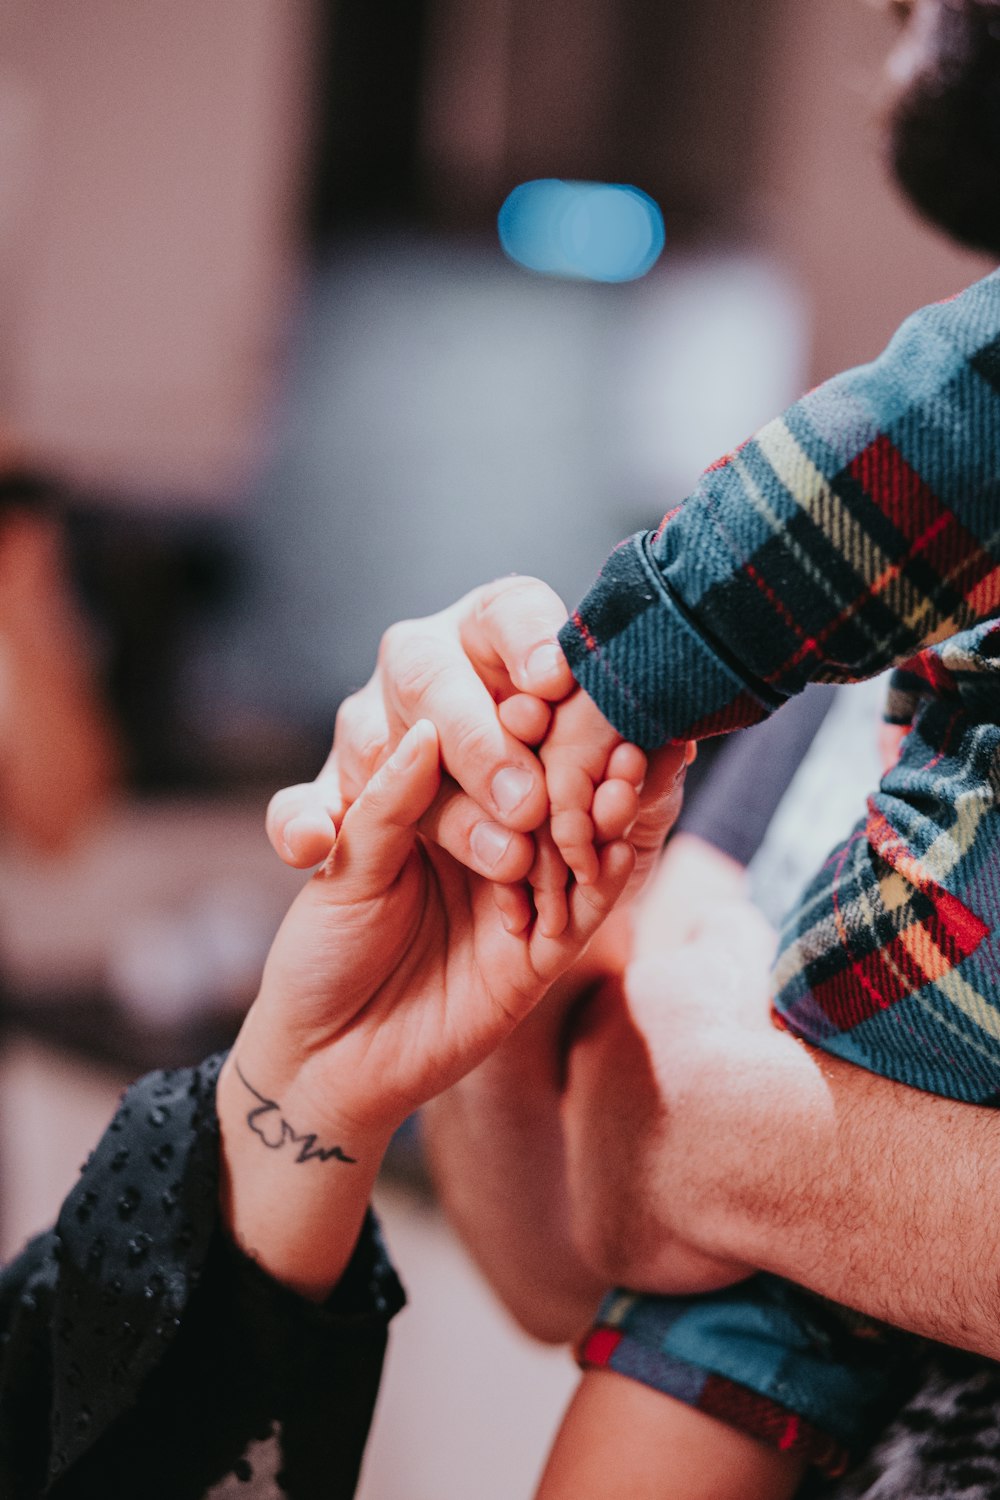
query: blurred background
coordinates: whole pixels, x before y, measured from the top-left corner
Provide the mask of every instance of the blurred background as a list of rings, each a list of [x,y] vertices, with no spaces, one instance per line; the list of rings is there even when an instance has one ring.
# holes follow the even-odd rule
[[[192,1059],[232,1035],[279,917],[299,882],[268,854],[261,819],[269,791],[318,769],[340,698],[366,680],[385,625],[444,605],[478,582],[511,570],[540,574],[574,603],[614,542],[681,499],[702,468],[822,377],[873,356],[908,310],[962,287],[984,269],[914,219],[882,174],[878,125],[880,63],[893,35],[888,14],[858,0],[379,0],[44,0],[6,0],[0,11],[0,813],[0,1246],[7,1254],[51,1218],[125,1081],[147,1067]],[[382,1193],[390,1240],[412,1295],[398,1327],[362,1492],[367,1500],[461,1500],[528,1493],[574,1371],[567,1355],[532,1348],[497,1313],[440,1222],[404,1142]],[[635,184],[661,206],[665,253],[645,278],[620,285],[536,276],[507,260],[497,242],[497,210],[515,186],[538,177]]]

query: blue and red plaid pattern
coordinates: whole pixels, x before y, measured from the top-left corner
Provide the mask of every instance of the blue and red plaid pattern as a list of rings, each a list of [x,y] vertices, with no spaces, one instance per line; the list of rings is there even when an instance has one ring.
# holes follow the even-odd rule
[[[602,1302],[596,1326],[584,1337],[577,1354],[584,1367],[609,1369],[650,1386],[834,1474],[841,1473],[886,1417],[886,1390],[903,1375],[904,1349],[892,1331],[763,1273],[738,1286],[701,1297],[655,1297],[613,1291]]]
[[[949,301],[909,318],[877,361],[820,386],[704,475],[692,497],[650,532],[621,544],[559,637],[578,680],[621,734],[649,749],[671,739],[706,737],[758,721],[811,681],[853,681],[895,665],[887,716],[910,727],[899,757],[847,839],[833,851],[784,924],[774,975],[776,1019],[802,1038],[884,1076],[957,1100],[1000,1104],[1000,623],[990,619],[1000,613],[1000,271]],[[856,1318],[852,1331],[870,1356],[874,1337],[884,1357],[860,1362],[842,1338],[833,1350],[842,1380],[811,1358],[816,1299],[791,1287],[779,1310],[737,1287],[726,1302],[728,1325],[713,1322],[712,1299],[631,1298],[621,1328],[604,1323],[584,1344],[584,1362],[602,1363],[696,1405],[714,1401],[717,1415],[782,1446],[792,1416],[807,1424],[800,1451],[822,1465],[865,1434],[829,1395],[870,1418],[896,1391],[903,1339]],[[682,1358],[674,1345],[685,1318],[718,1334],[710,1350],[689,1339]],[[780,1391],[772,1378],[776,1350],[783,1360]]]
[[[992,1106],[1000,1100],[1000,928],[995,915],[1000,895],[1000,783],[1000,623],[987,623],[934,649],[906,679],[911,697],[923,682],[914,723],[898,759],[868,803],[867,814],[829,858],[786,920],[774,972],[776,1009],[788,1028],[816,1045],[882,1075],[948,1097]]]
[[[811,680],[846,681],[867,677],[990,616],[1000,608],[1000,278],[998,271],[952,300],[925,309],[907,320],[879,359],[821,385],[704,475],[689,500],[668,514],[658,530],[622,542],[559,637],[578,680],[624,737],[650,749],[671,739],[702,738],[758,721]]]

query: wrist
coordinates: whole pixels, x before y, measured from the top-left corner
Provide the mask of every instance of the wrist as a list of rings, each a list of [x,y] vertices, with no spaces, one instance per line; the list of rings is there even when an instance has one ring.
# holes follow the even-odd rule
[[[389,1096],[382,1080],[372,1081],[358,1063],[357,1049],[326,1034],[296,1027],[289,1019],[289,1006],[276,1004],[262,992],[248,1013],[222,1072],[230,1106],[245,1103],[244,1113],[254,1112],[254,1125],[263,1128],[270,1139],[279,1131],[287,1141],[281,1152],[301,1149],[292,1136],[315,1135],[314,1145],[330,1152],[335,1148],[360,1161],[382,1151],[410,1110]]]
[[[220,1129],[220,1209],[223,1222],[233,1241],[267,1273],[312,1300],[323,1300],[337,1283],[354,1250],[391,1129],[363,1129],[339,1113],[331,1100],[316,1101],[316,1089],[299,1075],[291,1075],[248,1056],[238,1046],[224,1064],[217,1086],[217,1107]]]

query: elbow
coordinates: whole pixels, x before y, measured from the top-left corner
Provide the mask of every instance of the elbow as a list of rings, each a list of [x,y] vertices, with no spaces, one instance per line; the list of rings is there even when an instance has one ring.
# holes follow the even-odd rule
[[[641,1152],[622,1150],[618,1135],[606,1143],[595,1130],[592,1116],[585,1119],[582,1129],[577,1129],[579,1118],[567,1121],[568,1194],[569,1232],[578,1259],[604,1287],[625,1286],[638,1288],[649,1278],[660,1248],[670,1236],[654,1211],[656,1201],[640,1165]],[[608,1163],[609,1170],[595,1170],[594,1162]],[[606,1111],[603,1124],[608,1125],[612,1112]]]
[[[624,1286],[640,1289],[655,1275],[650,1263],[658,1236],[654,1236],[652,1247],[639,1217],[632,1218],[622,1213],[620,1202],[591,1199],[574,1205],[572,1229],[574,1243],[581,1258],[605,1287]]]
[[[539,1343],[551,1346],[565,1346],[573,1343],[592,1325],[599,1300],[599,1293],[555,1293],[550,1291],[540,1295],[528,1295],[524,1293],[502,1298],[505,1308],[522,1332]]]
[[[572,1226],[578,1252],[605,1287],[623,1287],[634,1293],[652,1296],[675,1296],[698,1295],[724,1288],[752,1273],[755,1267],[714,1255],[677,1238],[670,1230],[643,1213],[637,1204],[635,1214],[615,1214],[607,1204],[602,1209],[576,1212]]]

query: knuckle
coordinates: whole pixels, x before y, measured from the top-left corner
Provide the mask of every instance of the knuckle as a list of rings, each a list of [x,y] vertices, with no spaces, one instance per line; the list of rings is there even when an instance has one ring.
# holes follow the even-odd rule
[[[594,795],[594,784],[584,769],[561,754],[558,758],[546,761],[546,776],[550,797],[553,804],[574,811],[589,808]]]
[[[424,622],[420,620],[406,619],[394,623],[383,632],[380,642],[377,657],[378,670],[392,672],[401,654],[405,653],[413,639],[414,633],[419,631]]]
[[[409,706],[421,703],[435,683],[440,681],[444,669],[438,642],[426,632],[411,626],[406,632],[399,635],[387,651],[386,666],[396,698],[404,705]]]
[[[562,849],[576,849],[590,846],[594,836],[594,825],[589,815],[581,810],[566,810],[553,813],[551,820],[553,838]]]
[[[373,770],[381,761],[388,746],[388,732],[384,720],[372,713],[359,694],[355,694],[343,703],[337,713],[335,724],[335,742],[340,756],[349,764],[360,765],[366,771]]]
[[[497,747],[491,733],[491,727],[479,719],[467,715],[456,723],[450,736],[453,754],[456,760],[484,774],[488,773],[497,757]]]
[[[559,597],[546,583],[530,575],[512,575],[497,580],[480,591],[476,601],[475,614],[478,623],[494,634],[497,627],[516,627],[530,633],[536,630],[539,617],[547,621],[549,616],[560,619],[565,615],[565,607]]]

